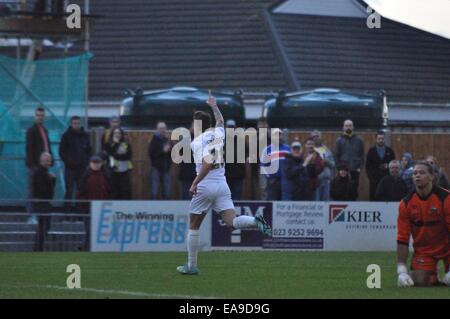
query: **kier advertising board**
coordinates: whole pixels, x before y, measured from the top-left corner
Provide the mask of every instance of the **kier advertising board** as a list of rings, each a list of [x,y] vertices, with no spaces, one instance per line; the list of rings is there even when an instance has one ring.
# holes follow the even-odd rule
[[[264,237],[257,229],[237,230],[232,231],[222,221],[219,214],[213,214],[212,219],[211,245],[213,249],[218,248],[281,249],[316,250],[334,251],[338,250],[345,251],[391,251],[396,249],[396,227],[398,203],[362,202],[236,202],[235,206],[238,215],[243,214],[253,216],[257,213],[263,213],[265,218],[273,228],[273,238]]]
[[[361,202],[332,202],[327,205],[327,221],[325,241],[325,250],[378,251],[391,251],[396,249],[396,244],[398,207],[399,203]]]

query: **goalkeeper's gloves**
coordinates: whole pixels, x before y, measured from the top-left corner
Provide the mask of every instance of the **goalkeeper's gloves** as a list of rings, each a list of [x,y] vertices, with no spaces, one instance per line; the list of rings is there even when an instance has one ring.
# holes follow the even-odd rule
[[[397,268],[398,278],[398,283],[397,281],[398,287],[410,287],[414,286],[414,283],[412,279],[408,273],[407,269],[405,265],[406,264],[398,264]]]
[[[443,283],[448,286],[450,286],[450,271],[444,276],[443,281]]]

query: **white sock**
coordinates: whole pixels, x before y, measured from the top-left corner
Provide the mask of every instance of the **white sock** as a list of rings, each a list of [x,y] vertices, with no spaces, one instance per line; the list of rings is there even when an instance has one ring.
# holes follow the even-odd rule
[[[235,229],[239,229],[250,228],[256,226],[255,219],[256,218],[249,216],[245,215],[241,215],[239,216],[234,218],[233,221],[233,226]]]
[[[198,244],[199,242],[199,230],[193,230],[189,229],[188,231],[187,238],[188,258],[188,264],[189,268],[193,267],[197,267]]]

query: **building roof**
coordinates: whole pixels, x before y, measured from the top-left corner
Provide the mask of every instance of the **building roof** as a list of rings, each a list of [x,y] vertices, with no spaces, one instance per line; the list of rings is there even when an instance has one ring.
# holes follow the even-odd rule
[[[193,86],[223,90],[241,89],[245,92],[264,92],[275,91],[283,88],[289,90],[329,87],[352,90],[385,90],[390,102],[435,103],[441,104],[450,102],[450,41],[396,22],[382,18],[381,29],[369,29],[366,25],[366,18],[358,18],[353,15],[331,16],[326,6],[317,6],[318,1],[303,0],[282,2],[274,0],[130,0],[126,1],[91,1],[91,13],[104,16],[93,23],[90,49],[94,56],[90,65],[90,82],[89,93],[91,101],[121,101],[123,89],[141,87],[147,90],[179,86]],[[356,0],[339,0],[343,12],[356,13]],[[46,47],[42,58],[63,57],[63,50]],[[82,51],[83,43],[79,42],[69,51],[74,54]],[[15,54],[15,48],[0,48],[0,53]],[[284,10],[290,14],[276,13]],[[26,52],[23,48],[22,58]]]
[[[216,0],[151,0],[131,0],[127,1],[91,1],[91,13],[103,14],[104,18],[96,22],[91,41],[91,49],[94,55],[91,66],[90,89],[91,98],[98,100],[115,100],[121,97],[122,89],[141,87],[145,89],[152,89],[183,85],[195,86],[205,88],[253,91],[269,91],[286,86],[286,80],[276,58],[261,15],[263,8],[275,2],[271,0],[248,0],[244,1]]]
[[[434,35],[382,18],[380,29],[369,29],[366,24],[366,19],[322,16],[283,14],[272,13],[272,18],[290,66],[294,71],[301,88],[333,87],[351,90],[373,90],[384,89],[387,93],[388,99],[397,102],[421,102],[448,103],[450,99],[450,65],[449,61],[450,51],[450,42]]]

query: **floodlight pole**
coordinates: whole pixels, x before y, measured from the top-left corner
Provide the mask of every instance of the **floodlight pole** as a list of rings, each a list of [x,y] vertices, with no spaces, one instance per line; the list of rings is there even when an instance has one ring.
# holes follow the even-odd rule
[[[68,55],[68,46],[67,41],[68,43],[68,38],[66,37],[64,41],[64,70],[63,68],[64,74],[64,117],[67,117],[69,110],[69,103],[68,90],[69,92],[68,83],[68,75],[69,77],[68,70],[68,65],[67,61]]]
[[[87,63],[86,67],[87,67],[86,71],[85,84],[85,97],[84,110],[85,114],[84,125],[85,129],[88,130],[88,116],[89,94],[89,68],[90,64],[88,59],[86,62]],[[90,48],[90,30],[89,19],[87,19],[85,25],[85,53],[89,52]],[[90,14],[90,2],[89,0],[85,0],[85,13],[86,15]]]

